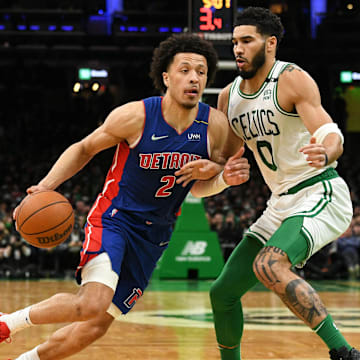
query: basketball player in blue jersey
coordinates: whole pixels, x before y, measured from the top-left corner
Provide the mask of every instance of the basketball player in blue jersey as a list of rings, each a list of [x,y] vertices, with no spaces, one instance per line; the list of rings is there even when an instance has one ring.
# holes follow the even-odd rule
[[[223,148],[229,127],[226,117],[223,113],[199,102],[201,96],[207,83],[213,79],[217,62],[217,56],[212,44],[190,33],[173,36],[162,42],[154,53],[150,74],[156,88],[165,92],[164,97],[153,97],[123,105],[112,111],[102,125],[81,141],[70,146],[59,158],[47,175],[36,185],[26,190],[29,194],[42,190],[56,188],[83,168],[96,153],[116,145],[116,151],[103,188],[88,215],[85,239],[76,278],[81,286],[77,294],[62,293],[11,314],[0,316],[0,341],[6,340],[18,331],[32,325],[55,323],[72,323],[57,331],[44,343],[17,358],[21,360],[52,360],[65,358],[78,352],[106,333],[110,325],[116,317],[131,310],[143,294],[156,263],[168,245],[179,208],[187,193],[191,190],[197,196],[207,196],[221,191],[229,185],[236,185],[247,181],[249,174],[249,163],[242,156],[244,149],[234,142],[232,150],[226,156],[236,154],[227,161],[238,169],[236,175],[228,174],[227,169],[219,174],[219,166],[209,160],[224,165]],[[180,182],[188,184],[184,187],[176,182],[175,172],[188,162],[200,159],[210,175],[195,183],[187,180],[187,175],[182,176]]]
[[[360,360],[360,352],[350,346],[334,323],[318,295],[308,283],[291,271],[292,266],[303,264],[308,258],[324,246],[339,237],[348,227],[352,218],[352,205],[347,185],[338,175],[335,169],[337,160],[343,151],[343,135],[322,106],[319,91],[315,82],[307,73],[294,64],[276,60],[276,51],[283,34],[283,27],[278,17],[267,9],[250,7],[239,14],[233,30],[233,50],[240,75],[220,93],[217,107],[226,114],[233,132],[232,137],[237,136],[239,144],[245,143],[252,151],[263,176],[272,193],[265,212],[249,229],[230,257],[221,274],[211,288],[211,297],[216,333],[222,360],[240,360],[240,344],[244,323],[240,298],[259,281],[278,295],[283,302],[296,316],[317,333],[329,348],[331,360]],[[187,164],[178,174],[182,174],[196,167],[196,162]]]

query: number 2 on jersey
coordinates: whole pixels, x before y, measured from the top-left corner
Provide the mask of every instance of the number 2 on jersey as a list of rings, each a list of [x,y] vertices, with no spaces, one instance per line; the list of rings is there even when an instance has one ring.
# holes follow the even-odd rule
[[[166,175],[168,176],[164,176],[159,180],[163,183],[165,183],[165,185],[161,186],[157,191],[155,195],[155,197],[167,197],[171,195],[173,193],[170,191],[169,190],[174,187],[176,181],[176,177],[171,175]]]

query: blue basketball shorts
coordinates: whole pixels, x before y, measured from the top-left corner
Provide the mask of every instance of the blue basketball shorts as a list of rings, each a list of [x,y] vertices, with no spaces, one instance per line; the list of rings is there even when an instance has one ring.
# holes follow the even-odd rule
[[[86,268],[90,266],[92,260],[100,254],[106,253],[110,259],[112,271],[118,275],[118,281],[114,285],[115,294],[112,301],[116,308],[115,311],[109,311],[115,318],[119,313],[125,314],[130,311],[147,286],[157,262],[168,245],[172,232],[172,225],[159,225],[133,214],[117,210],[111,206],[103,211],[99,210],[90,212],[85,230],[85,239],[81,253],[80,263],[76,273],[76,277],[79,284],[84,284],[83,279]],[[108,285],[101,267],[92,266],[92,272],[97,272],[94,280]]]

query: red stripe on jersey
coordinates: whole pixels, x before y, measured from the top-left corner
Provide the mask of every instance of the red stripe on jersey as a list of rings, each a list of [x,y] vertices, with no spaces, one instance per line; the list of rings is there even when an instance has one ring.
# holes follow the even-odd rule
[[[114,156],[112,164],[108,172],[102,193],[98,195],[97,199],[89,212],[87,219],[87,226],[85,232],[85,239],[81,256],[80,267],[84,266],[86,262],[95,256],[88,256],[86,252],[95,252],[101,250],[102,240],[102,216],[111,205],[111,201],[118,194],[119,188],[119,183],[121,180],[125,164],[127,160],[130,150],[128,145],[124,141],[118,145]]]
[[[207,128],[207,138],[206,142],[207,146],[206,145],[207,149],[207,154],[209,159],[211,159],[211,147],[210,149],[211,144],[209,142],[210,137],[209,136],[209,126]],[[212,110],[212,109],[213,108],[209,107],[208,117],[207,119],[207,123],[209,124],[210,118],[210,114]]]
[[[93,258],[99,254],[95,254],[101,249],[102,245],[102,235],[103,229],[101,225],[101,218],[98,218],[98,220],[93,219],[92,221],[94,224],[93,226],[89,225],[85,228],[85,241],[83,246],[83,250],[81,253],[80,263],[78,268],[82,268],[85,264]],[[87,254],[87,252],[96,253],[94,254]]]
[[[92,217],[101,217],[111,204],[112,199],[116,197],[119,191],[119,183],[121,180],[125,164],[127,160],[130,151],[129,147],[125,142],[121,142],[117,147],[116,151],[114,155],[112,164],[108,172],[103,189],[102,193],[98,197],[89,213],[87,221],[91,224]]]
[[[108,172],[105,183],[104,188],[102,194],[110,200],[117,196],[119,189],[119,183],[121,180],[125,164],[127,160],[130,150],[129,145],[125,142],[121,142],[118,146],[116,151],[114,155],[113,162]]]

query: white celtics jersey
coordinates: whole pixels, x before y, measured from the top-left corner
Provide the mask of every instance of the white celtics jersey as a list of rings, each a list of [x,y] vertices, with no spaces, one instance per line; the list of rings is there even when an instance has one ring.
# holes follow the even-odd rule
[[[297,184],[324,171],[324,169],[317,169],[309,166],[303,153],[298,152],[300,148],[309,143],[311,136],[298,114],[287,112],[280,107],[277,100],[277,91],[278,77],[289,63],[276,61],[265,81],[257,92],[253,94],[243,94],[240,89],[242,79],[239,75],[232,84],[229,95],[228,118],[232,129],[247,145],[253,152],[258,165],[266,183],[274,194],[280,194]]]

